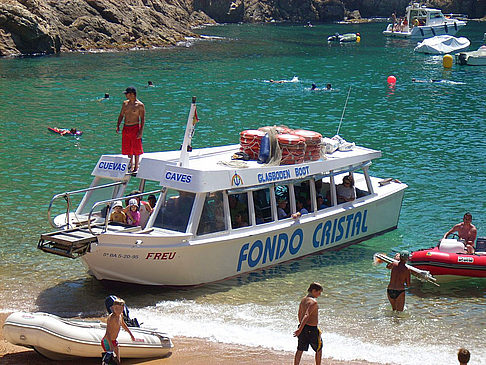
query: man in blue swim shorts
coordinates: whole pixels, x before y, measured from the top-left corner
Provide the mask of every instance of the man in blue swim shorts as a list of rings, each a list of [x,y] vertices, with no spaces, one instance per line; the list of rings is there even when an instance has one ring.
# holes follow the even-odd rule
[[[303,352],[308,350],[309,346],[310,345],[316,353],[315,356],[315,361],[316,365],[320,365],[322,356],[322,343],[321,332],[317,326],[318,324],[318,308],[317,299],[321,294],[323,290],[322,286],[319,283],[315,282],[309,285],[307,296],[301,300],[298,313],[299,325],[298,329],[294,332],[294,336],[298,337],[298,345],[294,360],[294,365],[299,365]]]

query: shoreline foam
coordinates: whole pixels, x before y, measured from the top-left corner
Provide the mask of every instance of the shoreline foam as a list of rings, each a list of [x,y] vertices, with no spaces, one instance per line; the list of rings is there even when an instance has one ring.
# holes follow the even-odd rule
[[[247,364],[271,365],[276,364],[292,364],[294,356],[294,352],[276,351],[258,347],[251,347],[213,342],[197,338],[175,336],[173,340],[175,347],[170,357],[161,359],[146,360],[134,359],[122,359],[123,364],[178,365],[205,365],[209,363],[222,365]],[[18,346],[8,343],[3,336],[3,324],[9,313],[0,313],[0,361],[6,365],[22,364],[37,365],[50,365],[54,362],[43,357],[31,349],[22,346]],[[369,365],[378,364],[364,361],[355,361],[347,362],[330,359],[323,359],[322,365]],[[314,364],[314,354],[312,350],[304,354],[301,364]],[[93,358],[76,360],[77,365],[99,364],[100,359]],[[72,364],[72,360],[68,361],[56,361],[56,364],[63,365]]]

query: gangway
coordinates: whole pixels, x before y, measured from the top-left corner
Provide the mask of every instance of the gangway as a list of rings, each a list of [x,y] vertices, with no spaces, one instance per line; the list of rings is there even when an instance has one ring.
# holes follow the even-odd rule
[[[70,258],[76,258],[85,254],[89,250],[90,244],[97,241],[97,235],[101,233],[104,229],[104,224],[90,226],[93,233],[91,233],[88,227],[81,227],[41,234],[41,236],[37,247],[42,251]]]

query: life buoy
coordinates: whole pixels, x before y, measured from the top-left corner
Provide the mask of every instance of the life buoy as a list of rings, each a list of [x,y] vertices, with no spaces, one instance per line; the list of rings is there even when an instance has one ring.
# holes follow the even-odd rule
[[[316,144],[321,142],[322,136],[320,133],[308,130],[304,130],[300,129],[299,130],[295,130],[290,134],[293,134],[304,138],[306,143]]]
[[[304,145],[305,147],[305,140],[304,138],[297,135],[291,134],[279,134],[277,138],[278,138],[278,140],[279,144],[288,145]]]
[[[249,139],[257,138],[260,139],[265,135],[265,132],[258,130],[245,130],[241,132],[240,133],[240,137],[241,137]]]

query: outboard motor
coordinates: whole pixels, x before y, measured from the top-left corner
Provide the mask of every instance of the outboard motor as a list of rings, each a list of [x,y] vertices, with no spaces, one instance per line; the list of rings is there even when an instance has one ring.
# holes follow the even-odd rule
[[[127,306],[128,305],[125,305],[123,311],[123,317],[124,321],[128,327],[140,327],[140,325],[137,319],[135,318],[131,319],[129,316],[129,310]],[[111,308],[113,304],[117,297],[115,295],[111,295],[105,298],[105,306],[109,314],[113,313],[112,312]]]
[[[466,58],[466,54],[464,53],[460,53],[458,56],[459,64],[462,65],[466,65],[467,63]]]

